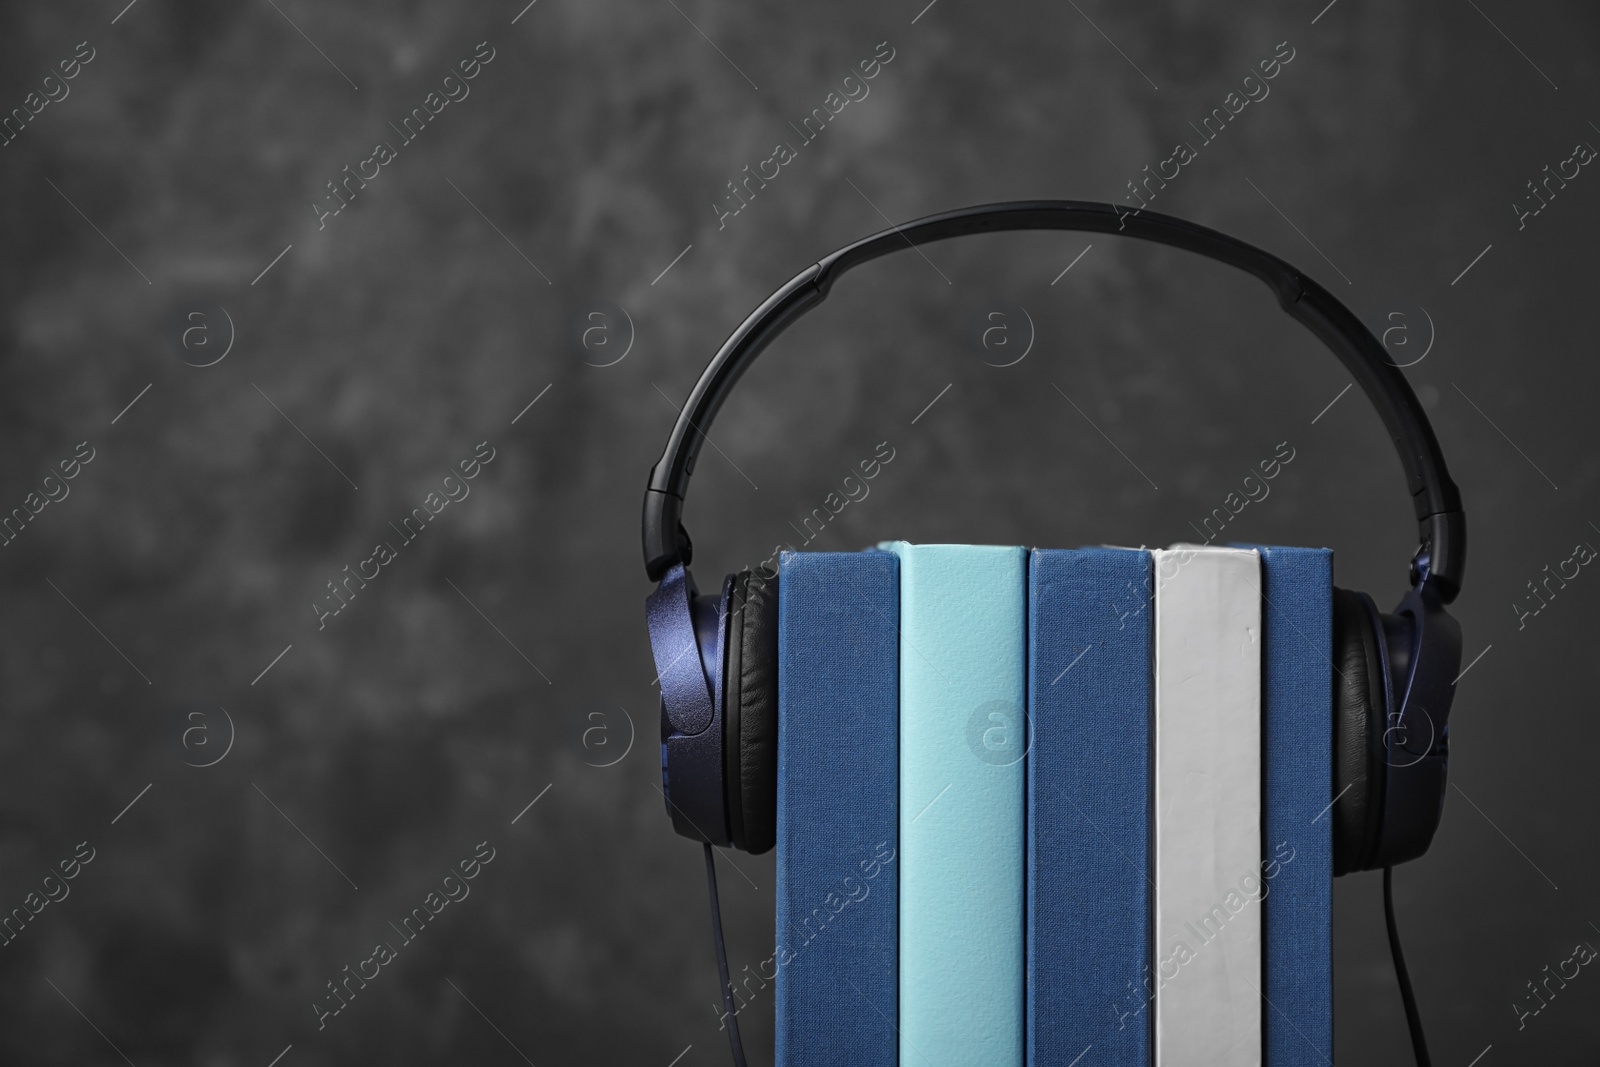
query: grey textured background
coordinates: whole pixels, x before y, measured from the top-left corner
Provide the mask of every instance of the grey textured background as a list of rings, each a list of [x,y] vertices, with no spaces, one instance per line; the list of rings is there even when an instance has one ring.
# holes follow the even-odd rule
[[[606,1062],[708,1064],[722,1060],[698,849],[672,836],[661,808],[637,527],[640,492],[679,402],[725,333],[772,289],[825,251],[896,221],[973,202],[1048,196],[1114,200],[1284,40],[1296,58],[1151,205],[1260,242],[1320,278],[1377,329],[1407,323],[1413,381],[1435,421],[1473,520],[1469,583],[1458,609],[1474,664],[1457,698],[1452,792],[1435,848],[1396,876],[1403,931],[1438,1064],[1563,1062],[1600,1044],[1600,979],[1583,973],[1519,1030],[1514,1002],[1581,940],[1600,941],[1593,771],[1600,579],[1583,573],[1519,630],[1516,598],[1597,530],[1593,305],[1600,180],[1586,170],[1520,231],[1509,204],[1581,139],[1600,144],[1594,8],[1575,2],[1159,4],[777,3],[233,3],[10,4],[0,18],[0,108],[9,113],[84,39],[95,57],[1,154],[0,510],[17,506],[84,439],[96,457],[0,556],[7,610],[0,612],[0,910],[10,911],[84,840],[96,857],[0,954],[0,1060],[9,1063],[256,1064]],[[1283,440],[1297,458],[1233,526],[1239,539],[1335,547],[1338,583],[1396,602],[1414,541],[1400,474],[1372,414],[1339,368],[1253,281],[1175,252],[1100,239],[1072,234],[975,238],[873,263],[770,350],[718,421],[688,512],[703,585],[766,556],[882,440],[897,457],[812,547],[847,550],[885,537],[1057,545],[1178,541]],[[1409,1063],[1372,874],[1336,885],[1337,1040],[1344,1063]],[[396,961],[320,1033],[312,1003],[482,840],[496,858]],[[483,40],[495,54],[470,87],[320,232],[311,204]],[[485,439],[496,459],[322,631],[310,604]],[[885,40],[895,59],[721,231],[712,203]],[[773,869],[768,855],[722,875],[736,968],[770,945]],[[973,321],[1002,302],[1028,309],[1037,343],[1015,367],[987,367]],[[214,367],[186,366],[175,323],[213,303],[232,317],[234,346]],[[614,366],[577,343],[582,316],[608,302],[627,310],[634,345]],[[767,1002],[745,1013],[759,1062],[771,1047]],[[187,354],[228,332],[213,312]]]

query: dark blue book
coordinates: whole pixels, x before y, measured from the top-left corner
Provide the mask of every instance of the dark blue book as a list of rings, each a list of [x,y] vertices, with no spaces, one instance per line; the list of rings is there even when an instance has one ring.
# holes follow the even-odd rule
[[[1082,550],[1036,550],[1031,553],[1028,607],[1028,710],[1032,734],[1027,761],[1027,1062],[1038,1067],[1067,1067],[1093,1046],[1085,1062],[1108,1067],[1146,1067],[1151,1063],[1150,790],[1152,691],[1152,558],[1147,551],[1090,547]]]
[[[1332,562],[1330,550],[1253,546],[1261,553],[1263,582],[1263,879],[1267,888],[1263,914],[1263,993],[1271,1007],[1263,1012],[1265,1067],[1311,1067],[1331,1062],[1333,1054],[1331,933],[1332,859],[1331,831],[1332,773]]]
[[[899,725],[899,559],[888,552],[783,554],[780,559],[776,948],[776,1063],[781,1067],[842,1064],[857,1067],[893,1067],[897,1062],[898,977]]]

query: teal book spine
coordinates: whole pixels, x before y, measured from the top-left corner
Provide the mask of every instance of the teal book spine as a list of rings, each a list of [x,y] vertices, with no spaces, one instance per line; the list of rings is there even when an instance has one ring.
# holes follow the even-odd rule
[[[930,1067],[1020,1067],[1024,1061],[1026,579],[1027,553],[1019,547],[896,544],[885,546],[900,557],[901,614],[899,1023],[900,1063]]]

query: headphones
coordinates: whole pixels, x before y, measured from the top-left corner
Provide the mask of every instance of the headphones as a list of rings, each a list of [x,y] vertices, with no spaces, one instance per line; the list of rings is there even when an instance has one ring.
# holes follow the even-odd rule
[[[1387,868],[1424,854],[1439,824],[1446,786],[1448,715],[1461,659],[1460,627],[1445,608],[1460,592],[1465,563],[1465,515],[1435,435],[1408,382],[1367,327],[1328,291],[1284,261],[1237,239],[1174,217],[1091,202],[1049,200],[990,204],[934,215],[891,228],[832,252],[771,294],[727,339],[696,383],[648,480],[641,523],[646,572],[659,586],[647,599],[647,622],[661,689],[662,793],[677,833],[709,845],[762,853],[775,844],[778,722],[778,593],[776,565],[727,576],[718,596],[700,595],[688,570],[693,548],[680,518],[694,463],[712,420],[740,376],[772,339],[825,298],[837,278],[851,268],[894,251],[967,234],[1023,230],[1064,230],[1122,234],[1191,251],[1249,272],[1272,288],[1283,310],[1315,334],[1342,362],[1377,410],[1403,464],[1422,542],[1410,567],[1411,588],[1392,614],[1381,614],[1368,594],[1334,589],[1330,659],[1336,671],[1333,717],[1333,873]]]

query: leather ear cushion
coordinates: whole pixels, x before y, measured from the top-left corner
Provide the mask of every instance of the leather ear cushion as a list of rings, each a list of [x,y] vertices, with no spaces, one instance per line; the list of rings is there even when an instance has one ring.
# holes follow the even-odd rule
[[[740,773],[738,781],[742,811],[744,850],[756,855],[774,848],[776,837],[778,706],[778,581],[742,571],[737,582],[735,599],[741,602],[740,651],[738,672]]]
[[[1377,613],[1364,593],[1334,588],[1332,625],[1335,704],[1333,750],[1333,874],[1338,875],[1370,868],[1383,812],[1384,772],[1381,741],[1386,722],[1384,667],[1373,622]]]
[[[724,686],[726,779],[728,786],[727,806],[734,847],[759,855],[775,846],[778,712],[777,582],[744,570],[732,578],[727,607],[729,611]]]

